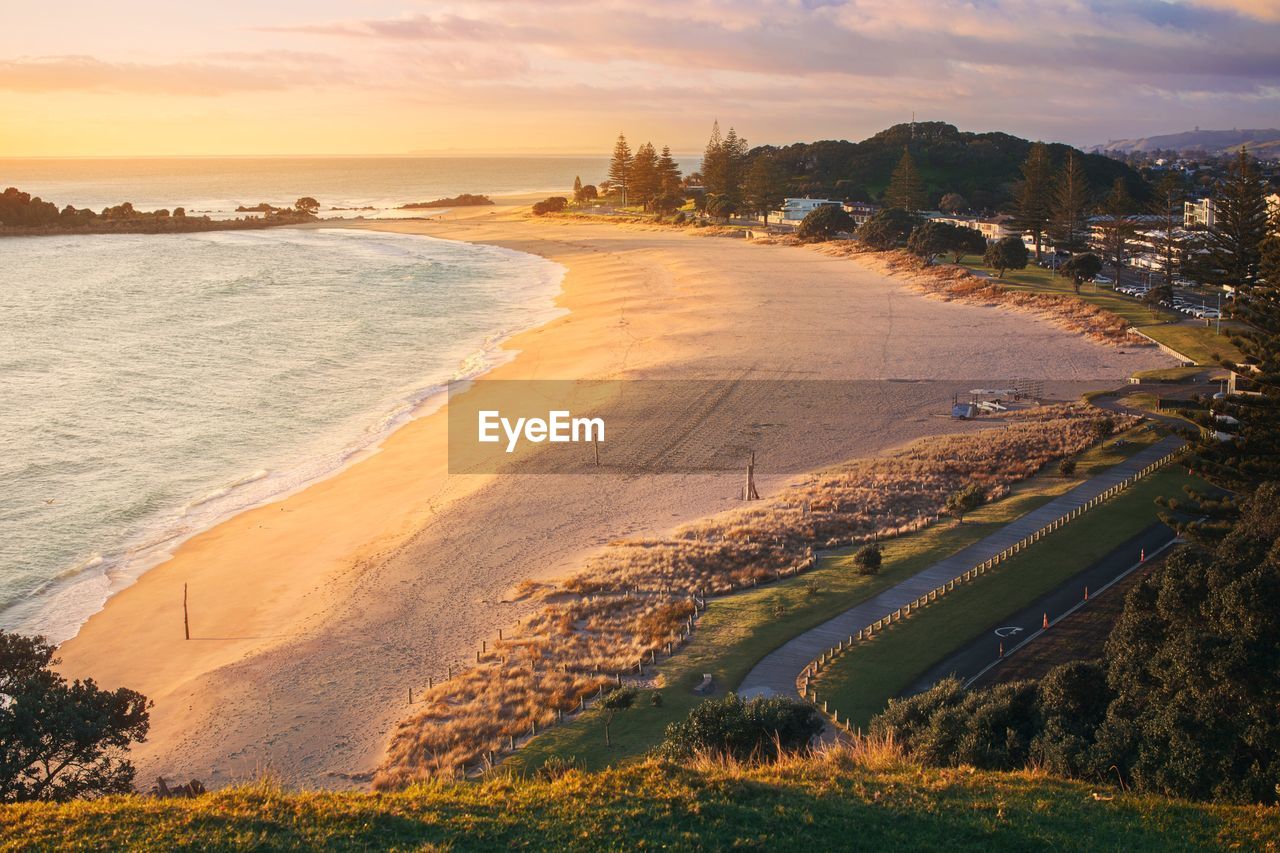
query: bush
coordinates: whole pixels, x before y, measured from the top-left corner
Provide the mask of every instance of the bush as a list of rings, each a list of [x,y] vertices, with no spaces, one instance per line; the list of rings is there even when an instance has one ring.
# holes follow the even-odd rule
[[[984,252],[987,242],[981,233],[973,229],[946,222],[931,220],[920,225],[911,232],[907,244],[909,250],[929,263],[938,255],[951,254],[955,263],[959,262],[964,255]]]
[[[923,221],[920,217],[900,208],[889,208],[880,211],[859,228],[856,235],[858,239],[873,249],[888,250],[905,245],[912,231]]]
[[[773,760],[782,752],[804,749],[822,731],[824,724],[816,708],[809,703],[784,697],[756,698],[746,702],[732,693],[722,699],[707,700],[696,707],[686,719],[669,725],[658,751],[662,757],[673,760],[686,760],[701,752],[723,755],[740,760]]]
[[[819,241],[833,238],[840,232],[852,233],[856,229],[856,224],[850,215],[837,205],[824,205],[809,212],[798,226],[797,235],[803,241]]]
[[[568,200],[564,197],[550,197],[540,202],[535,203],[532,208],[534,215],[542,216],[548,213],[558,213],[564,211],[568,204]]]
[[[872,543],[863,546],[855,553],[853,561],[860,575],[875,575],[882,566],[882,551],[880,545]]]
[[[962,524],[964,515],[982,505],[986,499],[985,491],[979,483],[971,483],[966,487],[951,494],[946,499],[944,505],[944,511],[956,518]]]
[[[577,759],[571,756],[567,758],[559,755],[551,755],[535,772],[535,778],[542,781],[555,781],[573,772],[583,770],[582,765]]]
[[[984,264],[996,270],[999,278],[1003,278],[1005,271],[1009,269],[1022,269],[1026,267],[1029,259],[1027,248],[1021,239],[1017,237],[1005,237],[988,245],[983,256]]]
[[[1062,477],[1067,478],[1073,477],[1076,470],[1077,464],[1074,459],[1064,459],[1059,462],[1058,469],[1059,473]]]

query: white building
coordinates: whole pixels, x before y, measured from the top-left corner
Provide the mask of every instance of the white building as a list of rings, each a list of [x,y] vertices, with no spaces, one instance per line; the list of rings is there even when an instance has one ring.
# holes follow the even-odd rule
[[[1213,200],[1208,198],[1197,201],[1184,201],[1184,226],[1188,228],[1212,228],[1215,223],[1215,208]]]
[[[843,203],[839,201],[824,199],[807,198],[785,198],[781,210],[781,220],[785,222],[797,222],[803,220],[807,214],[818,208],[825,206],[843,207]]]
[[[1014,225],[1014,217],[1007,215],[1000,215],[992,217],[983,217],[954,215],[948,216],[942,215],[931,217],[933,221],[945,222],[960,227],[968,228],[981,232],[988,242],[993,242],[1011,236],[1018,236],[1020,232]]]

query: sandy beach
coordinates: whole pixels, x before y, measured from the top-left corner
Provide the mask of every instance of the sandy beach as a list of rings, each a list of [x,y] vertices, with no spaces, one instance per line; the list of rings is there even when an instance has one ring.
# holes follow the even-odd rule
[[[142,786],[160,775],[218,785],[270,773],[290,784],[335,788],[361,784],[378,764],[391,727],[409,711],[407,692],[472,657],[480,639],[522,618],[533,606],[515,591],[522,580],[562,577],[610,539],[661,531],[737,504],[738,473],[621,477],[449,476],[444,411],[414,420],[384,440],[378,453],[284,500],[242,514],[187,541],[174,556],[109,601],[61,650],[65,674],[138,689],[155,700],[151,737],[133,752]],[[1170,364],[1153,348],[1123,350],[1085,340],[1028,314],[929,299],[868,264],[794,247],[748,245],[747,241],[576,220],[531,220],[514,204],[453,212],[444,219],[360,223],[361,227],[500,245],[550,258],[568,268],[559,303],[569,313],[507,342],[517,357],[493,372],[492,378],[582,379],[587,378],[912,379],[999,377],[1118,383],[1134,371]],[[766,490],[822,463],[884,451],[922,435],[958,429],[907,392],[800,446],[785,437],[777,441],[759,480]],[[183,640],[183,585],[189,592],[192,640]]]

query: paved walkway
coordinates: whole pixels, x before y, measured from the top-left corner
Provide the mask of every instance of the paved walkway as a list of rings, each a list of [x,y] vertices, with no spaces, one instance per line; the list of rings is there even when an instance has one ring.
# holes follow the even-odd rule
[[[744,697],[780,695],[797,696],[795,680],[805,666],[822,652],[870,624],[998,554],[1055,519],[1065,515],[1183,444],[1182,438],[1167,437],[1002,528],[998,531],[942,560],[822,624],[793,638],[758,662],[738,688],[739,695]]]

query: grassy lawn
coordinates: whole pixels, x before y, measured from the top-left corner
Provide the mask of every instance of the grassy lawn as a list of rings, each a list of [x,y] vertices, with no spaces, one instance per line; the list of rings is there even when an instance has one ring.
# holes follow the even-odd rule
[[[569,723],[548,730],[504,761],[502,767],[528,773],[553,756],[573,757],[590,770],[642,754],[659,743],[667,725],[686,716],[703,697],[692,692],[704,673],[713,673],[719,695],[737,686],[756,662],[794,636],[817,625],[978,540],[1078,484],[1092,474],[1117,464],[1160,438],[1151,427],[1141,427],[1080,454],[1075,478],[1065,479],[1048,472],[1017,485],[1009,496],[967,515],[963,527],[946,522],[911,535],[885,541],[883,570],[873,578],[856,574],[851,565],[852,548],[829,553],[813,570],[799,577],[711,601],[687,647],[657,666],[660,687],[642,691],[636,706],[616,714],[610,730],[612,747],[604,747],[604,718],[598,711],[589,711]],[[654,692],[661,696],[660,705],[651,704]]]
[[[1152,309],[1135,299],[1118,294],[1108,288],[1085,284],[1077,295],[1070,280],[1031,263],[1026,269],[1007,271],[1001,283],[1011,289],[1076,296],[1118,315],[1154,339],[1180,352],[1199,364],[1217,364],[1214,353],[1227,358],[1239,358],[1239,352],[1227,339],[1226,335],[1215,335],[1213,327],[1182,323],[1183,315],[1168,309]],[[977,260],[962,263],[965,268],[995,276],[995,271]]]
[[[932,665],[974,639],[1004,617],[1028,605],[1133,536],[1156,519],[1155,497],[1178,495],[1188,478],[1181,466],[1170,466],[1133,486],[1111,502],[1088,513],[1036,545],[1001,564],[999,568],[970,583],[958,587],[952,593],[836,659],[814,684],[819,696],[860,727]]]

